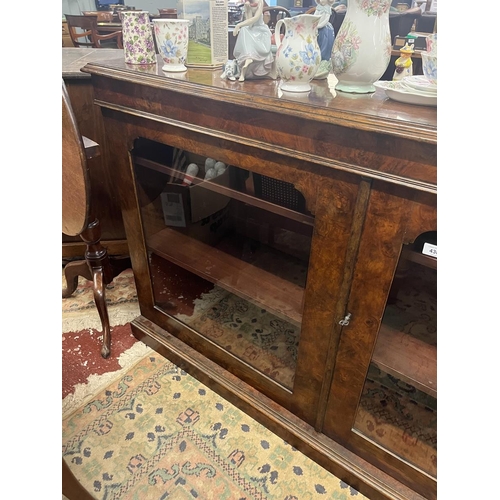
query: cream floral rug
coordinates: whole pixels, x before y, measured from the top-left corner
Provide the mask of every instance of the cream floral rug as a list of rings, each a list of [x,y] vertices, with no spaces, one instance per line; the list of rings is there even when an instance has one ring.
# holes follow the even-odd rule
[[[125,374],[63,420],[62,455],[78,479],[98,500],[126,499],[155,500],[165,499],[270,500],[349,499],[354,497],[361,500],[365,497],[319,466],[254,420],[169,361],[155,353],[151,353],[138,362]]]
[[[75,385],[63,399],[62,454],[74,474],[87,490],[98,500],[136,499],[141,500],[198,499],[237,500],[243,499],[294,500],[367,498],[322,468],[237,408],[166,359],[132,337],[129,322],[139,315],[133,273],[129,270],[122,274],[105,290],[112,329],[112,355],[106,360],[99,358],[101,323],[93,302],[92,284],[82,278],[74,295],[63,301],[63,378],[83,374],[83,382]],[[224,308],[228,297],[219,297],[216,293],[209,296],[219,305],[211,321],[224,320],[237,304]],[[195,304],[194,318],[205,318],[209,312],[205,306],[213,301]],[[264,331],[254,339],[259,346],[270,332]]]

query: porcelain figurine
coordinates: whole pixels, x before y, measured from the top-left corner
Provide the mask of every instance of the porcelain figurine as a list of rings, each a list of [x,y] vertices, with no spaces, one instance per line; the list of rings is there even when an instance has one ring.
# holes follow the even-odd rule
[[[235,81],[240,75],[240,70],[239,68],[236,60],[232,59],[233,60],[228,60],[223,66],[223,72],[220,77],[222,79],[227,79],[231,81]]]
[[[393,77],[393,81],[398,81],[403,79],[404,77],[413,75],[413,66],[411,56],[415,51],[406,43],[405,46],[400,49],[400,57],[396,59],[395,64],[395,71]]]
[[[271,32],[268,26],[264,23],[263,16],[264,0],[257,0],[254,2],[246,1],[244,5],[244,19],[236,25],[233,31],[233,35],[237,37],[233,53],[235,59],[240,71],[239,79],[240,83],[246,79],[267,77],[276,78],[276,71],[274,63],[274,59],[271,50]]]
[[[318,24],[318,43],[321,53],[321,62],[314,78],[317,79],[326,79],[332,68],[331,55],[335,37],[334,29],[329,20],[332,14],[332,6],[336,0],[316,0],[317,5],[314,14],[320,16],[320,20]]]

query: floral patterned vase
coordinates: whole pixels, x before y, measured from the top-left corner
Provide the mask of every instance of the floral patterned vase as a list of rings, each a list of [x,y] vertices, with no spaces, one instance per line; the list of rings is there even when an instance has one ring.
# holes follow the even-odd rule
[[[162,70],[166,72],[180,72],[188,70],[185,65],[188,49],[188,30],[190,21],[185,19],[172,19],[162,18],[153,20],[154,34],[159,52],[164,63]]]
[[[122,11],[120,14],[122,24],[123,40],[125,63],[132,64],[156,64],[156,55],[152,31],[148,11]]]
[[[373,84],[383,75],[389,64],[391,55],[391,39],[389,23],[389,13],[391,0],[348,0],[346,15],[337,35],[332,50],[332,56],[333,72],[339,81],[335,88],[341,91],[353,93],[370,93],[376,90]]]
[[[321,61],[321,54],[317,39],[317,27],[321,16],[303,14],[292,17],[280,19],[275,25],[275,33],[280,33],[281,27],[285,26],[285,34],[283,40],[277,35],[276,40],[277,50],[275,59],[278,76],[282,81],[280,88],[284,91],[295,92],[306,92],[311,90],[310,81],[314,78]]]

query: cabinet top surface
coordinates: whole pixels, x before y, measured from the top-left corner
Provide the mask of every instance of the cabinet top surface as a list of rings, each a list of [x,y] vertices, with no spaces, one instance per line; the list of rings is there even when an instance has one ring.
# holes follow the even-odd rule
[[[437,108],[401,103],[389,99],[381,88],[371,94],[351,94],[335,91],[335,79],[331,76],[325,80],[313,80],[311,83],[312,91],[304,93],[282,92],[279,86],[280,80],[263,79],[240,82],[220,79],[221,69],[212,70],[191,68],[181,73],[166,73],[162,71],[162,62],[159,56],[157,64],[144,66],[124,64],[123,51],[111,48],[113,57],[88,60],[83,72],[132,83],[210,99],[251,108],[271,109],[281,114],[298,114],[325,122],[346,122],[351,127],[372,130],[398,136],[411,136],[413,140],[437,143]]]
[[[108,49],[66,47],[62,47],[62,74],[63,78],[80,78],[89,79],[91,76],[80,71],[88,62],[104,61],[116,58],[118,56],[123,57],[123,50],[110,48]]]

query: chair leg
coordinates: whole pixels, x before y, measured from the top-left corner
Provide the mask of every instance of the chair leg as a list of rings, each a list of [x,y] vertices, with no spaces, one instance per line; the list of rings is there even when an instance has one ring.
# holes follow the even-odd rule
[[[71,262],[66,265],[64,269],[64,274],[66,282],[66,287],[62,291],[62,298],[66,298],[72,295],[76,289],[78,285],[78,277],[81,276],[88,280],[92,280],[92,275],[88,264],[86,260],[82,261],[77,261]]]
[[[110,353],[110,347],[111,339],[109,318],[108,313],[105,296],[105,286],[102,267],[93,267],[92,271],[93,273],[93,286],[94,300],[101,320],[103,331],[103,345],[101,349],[101,354],[103,358],[107,358]]]

